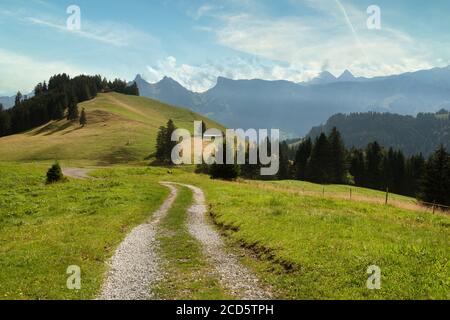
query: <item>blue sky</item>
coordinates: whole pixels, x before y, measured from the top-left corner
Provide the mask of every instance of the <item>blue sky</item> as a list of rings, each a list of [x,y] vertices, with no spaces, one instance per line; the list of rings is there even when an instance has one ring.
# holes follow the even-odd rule
[[[67,72],[72,75],[83,73],[99,73],[111,78],[116,77],[131,80],[138,73],[151,82],[156,82],[164,76],[170,76],[194,91],[203,91],[213,86],[218,76],[240,79],[260,78],[273,80],[282,79],[299,82],[309,80],[325,69],[337,75],[348,69],[356,75],[371,77],[450,65],[450,43],[448,39],[450,27],[450,1],[442,0],[429,1],[409,0],[388,1],[384,0],[285,0],[279,1],[233,0],[211,1],[189,0],[130,0],[126,1],[86,0],[0,0],[0,95],[10,95],[19,90],[28,93],[38,81],[43,81],[54,73]],[[68,5],[78,5],[81,10],[81,31],[69,31],[66,27]],[[367,8],[374,4],[381,8],[381,30],[367,29]]]

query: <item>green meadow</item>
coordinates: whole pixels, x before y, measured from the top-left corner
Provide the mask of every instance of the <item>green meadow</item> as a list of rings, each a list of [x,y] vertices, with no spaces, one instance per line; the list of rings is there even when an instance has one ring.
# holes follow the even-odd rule
[[[0,190],[0,294],[1,298],[28,299],[90,299],[96,297],[107,270],[107,262],[120,242],[132,228],[151,217],[151,213],[162,203],[169,191],[157,182],[167,180],[195,184],[205,191],[212,221],[223,234],[230,248],[241,252],[242,262],[259,275],[264,282],[272,286],[277,298],[288,299],[449,299],[449,234],[450,218],[446,215],[404,210],[397,207],[312,196],[294,196],[288,191],[267,192],[264,181],[258,184],[216,181],[183,169],[176,169],[169,175],[167,169],[159,168],[122,166],[100,169],[91,173],[96,179],[82,181],[76,180],[54,185],[45,185],[44,179],[47,166],[42,164],[3,164],[0,168],[3,183]],[[192,201],[191,192],[182,188],[180,196],[163,223],[160,235],[162,255],[167,260],[167,270],[176,270],[159,287],[159,297],[171,299],[220,299],[228,296],[219,287],[209,264],[203,260],[201,250],[185,229],[186,210]],[[66,270],[69,265],[79,265],[82,270],[82,291],[68,290],[66,286]],[[367,290],[367,268],[372,265],[380,266],[382,273],[382,290]],[[198,278],[199,272],[209,276]]]
[[[296,181],[244,181],[229,182],[212,180],[207,176],[194,174],[192,167],[170,168],[149,167],[158,128],[172,118],[177,126],[192,129],[194,120],[204,120],[209,127],[222,127],[192,112],[143,98],[110,93],[79,105],[87,110],[88,126],[84,128],[66,121],[52,122],[28,132],[0,139],[0,299],[94,299],[99,292],[108,268],[108,260],[132,228],[148,220],[169,194],[169,190],[158,182],[165,181],[188,183],[203,188],[209,210],[209,221],[223,236],[229,249],[236,252],[244,264],[272,289],[274,298],[283,299],[450,299],[450,216],[441,213],[431,214],[408,197],[389,195],[390,203],[384,206],[385,192],[353,187],[351,200],[349,186],[325,186],[318,185]],[[212,266],[205,257],[201,247],[186,230],[187,208],[192,204],[192,192],[180,186],[178,198],[161,225],[157,236],[160,244],[160,253],[167,276],[158,285],[155,291],[160,299],[224,299],[232,297],[220,285]],[[46,171],[55,159],[64,167],[87,167],[92,169],[92,179],[84,180],[69,179],[65,183],[45,185]],[[82,272],[82,290],[69,290],[66,285],[68,266],[79,265]],[[368,268],[374,264],[382,270],[381,290],[369,290],[366,286]]]

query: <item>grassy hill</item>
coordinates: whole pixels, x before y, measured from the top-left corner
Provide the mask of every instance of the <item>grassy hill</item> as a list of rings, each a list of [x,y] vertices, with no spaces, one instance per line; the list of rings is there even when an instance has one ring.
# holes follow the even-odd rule
[[[86,108],[88,123],[88,127],[82,128],[77,124],[66,120],[54,121],[25,133],[6,137],[0,139],[0,161],[71,160],[82,160],[92,164],[102,165],[135,162],[143,160],[154,152],[157,132],[160,126],[165,125],[171,118],[179,128],[193,129],[193,120],[203,120],[209,128],[223,128],[222,126],[208,119],[188,110],[167,105],[147,98],[123,95],[115,93],[99,94],[97,98],[80,104],[78,108]]]

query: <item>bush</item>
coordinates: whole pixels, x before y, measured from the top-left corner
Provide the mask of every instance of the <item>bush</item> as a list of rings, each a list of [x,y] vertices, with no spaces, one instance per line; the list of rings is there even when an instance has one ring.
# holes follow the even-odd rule
[[[60,182],[64,180],[64,176],[62,172],[62,170],[58,162],[55,162],[52,167],[48,170],[47,175],[47,184],[50,184]]]
[[[237,179],[239,177],[240,173],[240,168],[238,165],[234,164],[213,164],[210,169],[210,175],[212,179],[233,180]]]

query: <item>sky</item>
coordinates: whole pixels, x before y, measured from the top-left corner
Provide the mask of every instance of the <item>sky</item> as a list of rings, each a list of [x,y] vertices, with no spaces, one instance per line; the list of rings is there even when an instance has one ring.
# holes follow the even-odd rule
[[[447,16],[450,12],[450,1],[442,0],[425,1],[419,0],[220,0],[129,0],[125,1],[87,0],[0,0],[0,95],[13,95],[16,91],[30,92],[36,83],[46,80],[53,74],[65,72],[73,76],[80,74],[100,74],[109,78],[132,80],[138,74],[150,82],[156,82],[165,76],[172,77],[190,90],[201,92],[215,86],[218,75],[233,79],[250,79],[285,80],[300,82],[311,80],[323,71],[328,71],[337,76],[347,69],[357,76],[375,77],[450,65],[450,20]],[[67,20],[74,16],[66,11],[71,4],[80,8],[80,29],[70,30],[67,26]],[[368,27],[368,19],[373,23],[373,11],[368,12],[368,7],[375,5],[380,9],[380,28]]]

